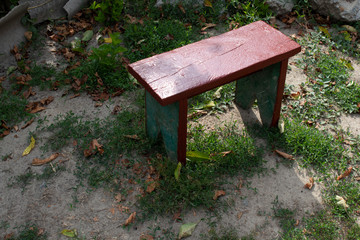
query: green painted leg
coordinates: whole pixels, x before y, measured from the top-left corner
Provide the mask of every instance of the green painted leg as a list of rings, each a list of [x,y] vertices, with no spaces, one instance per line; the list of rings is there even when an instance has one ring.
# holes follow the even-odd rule
[[[266,126],[270,126],[272,122],[276,100],[278,83],[279,78],[280,74],[280,69],[281,63],[276,63],[259,71],[248,76],[238,80],[236,84],[236,92],[235,101],[241,108],[247,109],[251,107],[255,100],[255,97],[258,101],[258,105],[262,122]]]
[[[178,102],[165,106],[160,105],[146,90],[146,123],[147,133],[150,139],[156,141],[159,136],[160,131],[161,132],[167,153],[170,159],[178,160],[178,138],[179,116],[179,102]]]

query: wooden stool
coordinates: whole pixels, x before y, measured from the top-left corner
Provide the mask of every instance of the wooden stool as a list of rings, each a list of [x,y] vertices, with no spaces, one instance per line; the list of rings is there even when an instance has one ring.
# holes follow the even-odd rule
[[[148,136],[155,141],[161,132],[164,141],[166,150],[169,158],[177,160],[184,164],[186,163],[187,108],[187,99],[212,89],[236,80],[236,93],[235,102],[243,108],[250,108],[257,98],[261,118],[264,125],[271,126],[276,126],[279,118],[289,56],[290,57],[301,51],[300,45],[269,25],[260,20],[235,30],[197,42],[130,64],[127,70],[146,88],[146,125]]]

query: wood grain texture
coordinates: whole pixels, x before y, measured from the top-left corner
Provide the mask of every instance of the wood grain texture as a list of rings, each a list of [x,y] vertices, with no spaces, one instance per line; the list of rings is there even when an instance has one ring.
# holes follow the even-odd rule
[[[167,105],[183,99],[186,99],[222,85],[241,78],[275,63],[280,62],[300,52],[301,48],[298,44],[277,30],[262,21],[258,21],[232,31],[213,37],[164,53],[130,64],[128,70],[162,106]]]

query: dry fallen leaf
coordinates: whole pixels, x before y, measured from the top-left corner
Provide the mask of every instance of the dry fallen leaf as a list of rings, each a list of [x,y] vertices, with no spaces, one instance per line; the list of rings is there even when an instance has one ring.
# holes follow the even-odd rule
[[[357,181],[360,181],[360,176],[353,178]]]
[[[345,172],[337,177],[337,180],[341,180],[341,179],[346,177],[350,175],[352,171],[353,167],[350,166]]]
[[[205,31],[206,29],[211,28],[216,26],[216,24],[210,23],[205,23],[205,25],[202,29],[201,27],[201,31]]]
[[[182,221],[181,215],[181,211],[176,212],[173,216],[172,219],[176,221]]]
[[[132,223],[134,222],[136,216],[136,212],[133,212],[128,218],[125,222],[124,225],[127,226]]]
[[[286,159],[293,160],[294,160],[294,157],[291,155],[278,150],[275,150],[276,153],[280,156]]]
[[[243,214],[243,212],[238,212],[237,217],[238,220],[240,220]]]
[[[213,195],[213,200],[217,200],[220,196],[224,196],[226,194],[225,191],[221,190],[216,190],[214,196]]]
[[[147,178],[146,183],[148,183],[146,190],[147,193],[150,193],[154,191],[157,185],[157,182],[155,181],[151,178],[149,179],[148,180]]]
[[[349,207],[346,202],[346,200],[342,197],[337,195],[335,198],[338,202],[336,203],[339,205],[343,206],[344,208],[348,208]]]
[[[116,202],[121,202],[122,201],[122,197],[121,193],[119,193],[115,196]]]
[[[314,180],[311,176],[309,179],[309,183],[306,183],[304,186],[304,188],[306,188],[310,190],[310,188],[311,190],[314,185]]]
[[[54,160],[59,156],[59,153],[55,153],[53,154],[49,157],[45,159],[41,159],[37,158],[33,159],[32,164],[34,166],[39,166],[45,164]]]
[[[130,139],[139,140],[141,139],[136,135],[125,135],[123,136]]]
[[[31,41],[33,33],[30,31],[28,31],[24,33],[25,36],[28,41]]]
[[[27,122],[26,123],[23,127],[20,128],[23,129],[24,129],[30,125],[34,122],[34,118],[33,118]]]
[[[95,154],[97,150],[100,154],[102,154],[104,153],[103,145],[99,144],[97,140],[95,139],[93,139],[90,144],[90,145],[89,149],[84,150],[84,156],[87,157],[88,157]]]
[[[113,115],[117,115],[121,110],[121,107],[118,105],[116,105],[113,110],[112,113]]]
[[[154,240],[154,237],[150,235],[146,234],[142,234],[140,237],[140,240]]]

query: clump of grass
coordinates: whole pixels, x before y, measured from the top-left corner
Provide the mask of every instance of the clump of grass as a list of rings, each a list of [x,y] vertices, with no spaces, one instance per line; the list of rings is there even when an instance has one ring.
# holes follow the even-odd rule
[[[211,208],[217,206],[217,201],[213,201],[214,191],[226,182],[225,177],[241,173],[246,176],[262,170],[261,166],[263,162],[259,149],[255,147],[254,142],[246,133],[241,133],[237,131],[235,126],[228,126],[213,132],[205,133],[201,126],[191,129],[188,141],[188,150],[201,152],[206,155],[211,156],[208,160],[196,160],[188,161],[186,166],[182,167],[180,176],[178,182],[173,175],[178,163],[162,158],[156,158],[153,163],[160,176],[157,189],[139,200],[139,206],[149,214],[160,214],[177,211],[180,209],[186,209],[203,206],[201,207]],[[223,154],[227,151],[232,151],[227,154]]]
[[[215,228],[211,228],[208,234],[203,234],[201,235],[201,239],[212,240],[238,240],[239,238],[238,234],[236,231],[236,229],[229,227],[220,227],[220,231],[219,229],[217,232]]]
[[[249,131],[257,136],[265,137],[273,148],[282,148],[300,157],[304,166],[311,166],[323,172],[329,169],[343,169],[347,163],[347,159],[344,153],[346,151],[341,142],[329,134],[312,127],[307,126],[299,120],[295,120],[293,121],[285,119],[285,129],[284,133],[280,133],[278,129],[272,129],[256,126],[251,127]]]
[[[175,20],[161,20],[157,21],[149,20],[145,20],[143,25],[139,24],[130,24],[125,27],[124,42],[128,50],[125,54],[126,57],[129,58],[130,62],[134,62],[151,56],[157,54],[165,52],[182,46],[191,43],[192,39],[192,32],[191,28],[186,28],[182,22]]]
[[[283,203],[279,202],[278,197],[277,195],[275,199],[272,203],[273,205],[272,209],[273,211],[273,217],[279,220],[280,227],[283,231],[283,233],[285,236],[291,231],[295,228],[296,221],[295,221],[294,217],[295,211],[282,207]]]
[[[25,119],[31,115],[25,111],[26,105],[27,105],[27,101],[21,97],[11,94],[9,91],[3,90],[1,94],[0,95],[0,103],[1,101],[0,110],[0,120],[4,121],[10,126],[19,122]]]
[[[43,150],[48,151],[58,151],[64,147],[69,145],[76,141],[77,145],[78,153],[80,157],[77,163],[77,170],[75,174],[79,177],[79,180],[86,179],[88,183],[91,187],[99,187],[113,184],[115,180],[123,177],[125,173],[122,168],[119,168],[117,162],[121,156],[131,155],[132,151],[136,150],[139,156],[148,153],[151,147],[145,135],[144,118],[142,112],[134,112],[124,111],[119,113],[116,117],[112,117],[102,120],[98,119],[92,120],[84,120],[83,117],[77,116],[71,111],[64,116],[58,116],[54,123],[41,129],[44,131],[48,131],[52,133],[47,143],[43,146]],[[88,156],[85,160],[84,150],[89,149],[90,143],[95,138],[103,147],[104,152],[102,154],[98,153]],[[136,139],[129,138],[131,136]]]
[[[47,238],[47,234],[42,231],[44,230],[39,229],[36,225],[32,224],[29,224],[19,227],[19,234],[18,232],[17,236],[10,236],[10,238],[6,238],[6,239],[11,240],[46,240]]]

